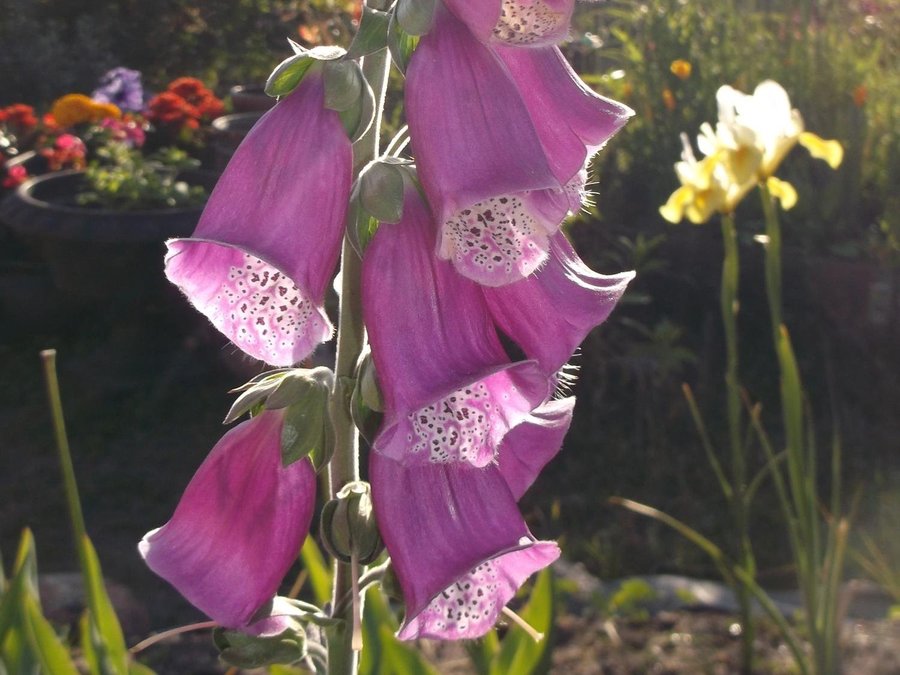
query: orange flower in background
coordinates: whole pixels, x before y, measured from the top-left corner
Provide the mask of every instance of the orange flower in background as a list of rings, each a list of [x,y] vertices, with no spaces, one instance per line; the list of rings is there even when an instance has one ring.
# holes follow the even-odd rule
[[[852,93],[853,103],[858,107],[862,107],[866,103],[868,96],[868,92],[867,88],[863,83],[855,87]]]
[[[662,93],[662,97],[663,103],[667,110],[671,112],[675,110],[676,106],[676,101],[675,97],[673,93],[669,88],[665,88]]]
[[[51,109],[51,114],[57,125],[63,128],[71,127],[78,124],[99,121],[106,118],[121,118],[121,112],[115,104],[97,102],[89,97],[82,94],[68,94],[56,100]]]
[[[686,80],[691,76],[692,70],[692,64],[688,61],[681,59],[675,59],[670,66],[670,71],[681,80]]]

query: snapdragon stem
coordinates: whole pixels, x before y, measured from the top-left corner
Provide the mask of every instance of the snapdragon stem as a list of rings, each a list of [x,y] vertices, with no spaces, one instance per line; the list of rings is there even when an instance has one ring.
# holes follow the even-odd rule
[[[359,438],[350,413],[350,397],[355,366],[365,343],[365,331],[362,318],[360,283],[361,275],[361,261],[345,235],[341,260],[341,290],[335,366],[335,384],[330,403],[330,414],[335,436],[335,451],[329,466],[329,485],[332,498],[347,482],[359,479]],[[332,608],[341,608],[339,618],[344,620],[328,630],[328,675],[353,675],[358,671],[359,652],[353,648],[354,613],[362,613],[362,602],[352,602],[342,608],[338,600],[353,592],[353,579],[358,573],[354,564],[335,561],[332,594]],[[354,175],[379,153],[381,120],[387,85],[389,64],[387,49],[383,49],[363,59],[363,73],[376,97],[375,118],[370,129],[354,145]]]

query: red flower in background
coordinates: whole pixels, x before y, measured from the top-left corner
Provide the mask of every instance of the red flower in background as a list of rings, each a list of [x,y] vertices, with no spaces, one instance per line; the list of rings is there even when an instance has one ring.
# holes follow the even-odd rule
[[[198,78],[182,77],[171,82],[165,91],[151,99],[148,108],[148,119],[158,125],[163,125],[179,130],[184,128],[193,129],[199,128],[201,122],[207,122],[221,115],[224,111],[223,103]]]
[[[28,133],[36,128],[38,121],[31,106],[24,104],[14,104],[0,109],[0,122],[13,129],[20,134]]]

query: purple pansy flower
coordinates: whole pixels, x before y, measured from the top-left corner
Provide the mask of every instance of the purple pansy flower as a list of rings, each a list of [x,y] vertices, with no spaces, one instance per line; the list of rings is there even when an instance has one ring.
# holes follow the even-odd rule
[[[219,441],[197,471],[185,491],[172,517],[164,526],[148,533],[139,544],[139,550],[148,566],[171,584],[189,601],[222,626],[259,634],[279,633],[286,625],[284,617],[271,617],[253,622],[258,613],[273,597],[308,533],[315,503],[316,474],[309,460],[305,458],[284,468],[281,458],[281,438],[285,409],[265,411],[228,431]]]
[[[324,108],[324,86],[321,73],[309,73],[298,88],[263,116],[240,145],[215,187],[192,238],[167,241],[166,275],[213,324],[246,353],[275,366],[289,366],[306,358],[319,343],[330,338],[333,328],[323,308],[323,299],[339,255],[351,179],[351,145],[336,111]]]
[[[528,276],[547,260],[551,237],[569,211],[580,208],[585,176],[583,169],[590,154],[608,140],[632,113],[628,108],[592,93],[575,75],[555,48],[524,50],[488,47],[477,40],[465,25],[439,6],[433,29],[419,42],[408,71],[406,98],[407,114],[419,175],[440,227],[438,256],[450,260],[463,275],[487,286],[503,286]]]
[[[122,112],[139,112],[143,110],[144,104],[144,90],[142,84],[142,76],[139,71],[121,67],[117,67],[106,72],[100,79],[97,87],[90,97],[96,101],[115,104]]]
[[[370,474],[377,521],[403,592],[406,615],[398,634],[399,638],[469,639],[484,635],[495,623],[503,608],[529,576],[557,559],[560,551],[554,542],[534,540],[518,510],[515,499],[496,464],[477,468],[463,462],[409,466],[374,452],[370,458]]]
[[[444,0],[445,4],[466,24],[477,38],[485,43],[489,41],[529,47],[556,44],[567,36],[576,0]]]
[[[464,462],[478,467],[493,461],[504,434],[527,418],[550,394],[550,382],[533,360],[511,364],[493,325],[480,286],[457,274],[449,264],[433,256],[435,229],[429,213],[414,187],[407,187],[401,223],[381,226],[365,254],[362,273],[363,311],[385,405],[385,420],[373,450],[406,464]]]

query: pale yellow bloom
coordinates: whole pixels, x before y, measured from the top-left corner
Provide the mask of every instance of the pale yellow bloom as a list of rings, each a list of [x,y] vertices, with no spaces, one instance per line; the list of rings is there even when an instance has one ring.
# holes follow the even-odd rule
[[[781,180],[771,175],[766,181],[766,185],[772,197],[778,200],[783,210],[787,211],[794,207],[799,199],[796,190],[789,182]]]
[[[798,110],[792,108],[787,94],[780,84],[771,80],[767,80],[758,85],[752,95],[745,94],[729,86],[722,86],[717,93],[719,123],[717,127],[717,136],[729,136],[741,145],[752,147],[762,155],[756,175],[761,182],[774,174],[788,152],[799,142],[810,150],[813,157],[825,159],[833,169],[839,165],[842,154],[838,141],[826,141],[804,130],[804,123]]]

